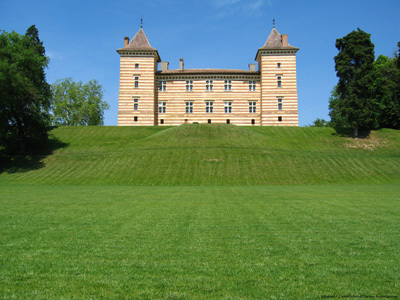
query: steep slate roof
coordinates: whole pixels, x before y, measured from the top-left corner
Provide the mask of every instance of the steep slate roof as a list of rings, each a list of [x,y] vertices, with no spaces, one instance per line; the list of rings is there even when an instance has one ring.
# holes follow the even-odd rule
[[[287,46],[283,46],[282,41],[282,35],[274,28],[273,28],[266,42],[263,47],[259,48],[259,50],[299,50],[299,48],[294,47],[288,44]]]
[[[140,29],[133,38],[128,45],[123,48],[118,49],[117,52],[134,51],[154,51],[156,52],[158,57],[158,61],[161,61],[160,57],[159,57],[157,49],[153,48],[150,44],[142,28],[140,28]]]

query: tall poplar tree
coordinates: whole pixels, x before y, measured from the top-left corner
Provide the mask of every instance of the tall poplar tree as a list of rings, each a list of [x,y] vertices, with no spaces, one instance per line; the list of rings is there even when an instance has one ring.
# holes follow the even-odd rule
[[[374,97],[374,89],[373,85],[374,81],[373,74],[374,50],[374,45],[370,39],[370,34],[368,34],[359,29],[350,33],[344,37],[336,40],[336,48],[340,51],[335,58],[335,67],[339,81],[337,85],[337,91],[338,97],[336,105],[337,113],[343,121],[349,124],[353,129],[354,136],[358,136],[360,130],[370,130],[377,126],[377,123],[379,111],[377,103]]]

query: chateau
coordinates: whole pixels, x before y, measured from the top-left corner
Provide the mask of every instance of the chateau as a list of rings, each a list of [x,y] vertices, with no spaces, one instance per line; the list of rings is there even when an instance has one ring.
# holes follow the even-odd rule
[[[120,76],[118,122],[118,126],[129,126],[136,125],[145,126],[168,125],[178,125],[186,123],[223,123],[239,125],[278,126],[298,126],[298,108],[296,66],[296,54],[299,49],[288,44],[288,34],[280,34],[274,27],[264,45],[258,49],[255,59],[256,63],[249,64],[249,70],[223,69],[184,69],[184,60],[180,58],[180,67],[176,70],[170,70],[168,62],[162,61],[157,50],[151,46],[142,28],[138,32],[130,42],[128,37],[124,37],[124,47],[116,51],[120,54]],[[158,67],[160,62],[160,71]]]

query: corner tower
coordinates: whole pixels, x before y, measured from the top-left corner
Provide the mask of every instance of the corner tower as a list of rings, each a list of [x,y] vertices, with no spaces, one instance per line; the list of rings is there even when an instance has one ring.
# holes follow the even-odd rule
[[[120,55],[120,73],[119,96],[118,119],[118,126],[130,126],[134,125],[149,126],[157,125],[157,115],[155,91],[155,73],[157,70],[157,63],[161,61],[160,57],[157,50],[151,46],[142,28],[141,27],[130,43],[128,37],[124,37],[124,47],[117,50]]]
[[[261,108],[261,125],[266,126],[298,126],[298,105],[297,88],[296,65],[296,54],[299,49],[288,44],[288,35],[279,33],[274,27],[263,47],[259,48],[256,57],[259,65],[261,92],[260,96]]]

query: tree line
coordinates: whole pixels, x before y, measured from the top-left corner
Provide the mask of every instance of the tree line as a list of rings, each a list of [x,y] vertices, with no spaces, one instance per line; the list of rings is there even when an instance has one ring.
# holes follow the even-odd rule
[[[102,85],[94,79],[85,84],[81,82],[75,82],[70,78],[58,80],[51,85],[47,83],[45,69],[48,68],[49,60],[45,53],[45,49],[39,37],[39,33],[35,25],[31,25],[23,36],[13,31],[9,33],[4,31],[0,31],[0,150],[6,151],[10,153],[29,153],[43,147],[48,139],[48,132],[53,126],[64,125],[102,125],[104,118],[104,110],[109,109],[109,105],[103,99]]]
[[[397,50],[391,58],[380,54],[375,61],[374,45],[370,40],[371,35],[359,29],[357,31],[353,31],[344,37],[336,40],[336,47],[339,52],[335,58],[335,68],[338,79],[337,85],[333,88],[329,102],[329,114],[332,119],[328,122],[322,119],[315,120],[313,126],[329,126],[334,128],[337,132],[344,133],[350,130],[356,138],[362,132],[367,132],[372,129],[387,128],[400,129],[400,41],[397,46]]]

